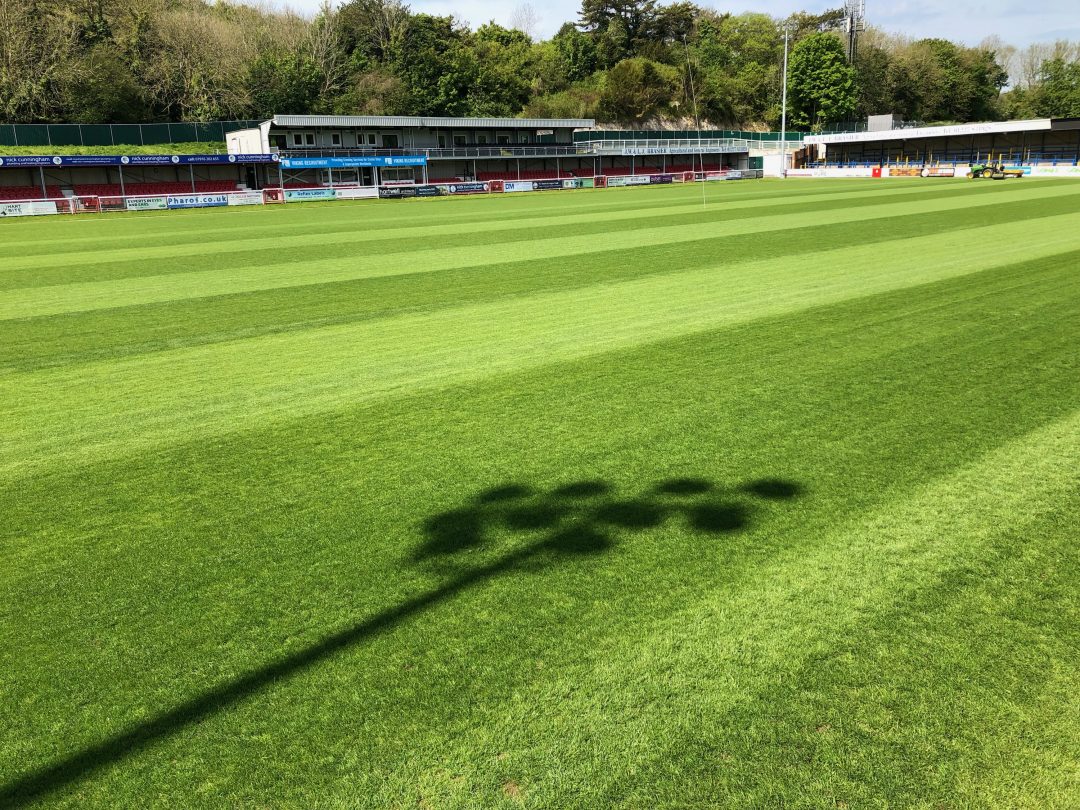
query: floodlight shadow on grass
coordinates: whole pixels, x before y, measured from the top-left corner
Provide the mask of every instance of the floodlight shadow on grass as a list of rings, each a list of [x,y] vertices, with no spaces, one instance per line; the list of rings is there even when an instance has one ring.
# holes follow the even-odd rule
[[[671,517],[680,517],[692,528],[704,534],[727,534],[747,528],[756,509],[752,503],[716,500],[719,489],[705,479],[683,478],[667,480],[637,496],[616,496],[614,487],[603,481],[578,481],[540,492],[518,482],[493,487],[478,494],[468,505],[432,515],[421,523],[426,540],[410,557],[414,565],[451,561],[462,552],[485,550],[494,533],[521,535],[528,538],[492,560],[455,569],[442,585],[406,600],[352,626],[332,633],[309,647],[244,674],[54,764],[32,771],[0,787],[0,807],[20,806],[70,786],[113,764],[233,706],[272,684],[302,672],[344,650],[394,628],[479,584],[514,571],[534,573],[565,561],[593,558],[612,550],[624,534],[658,528]],[[734,490],[750,501],[790,499],[803,492],[799,484],[779,479],[763,479],[745,484]]]

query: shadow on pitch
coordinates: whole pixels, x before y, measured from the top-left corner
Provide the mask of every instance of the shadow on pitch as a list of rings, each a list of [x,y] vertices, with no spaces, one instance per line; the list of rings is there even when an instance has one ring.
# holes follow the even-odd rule
[[[670,478],[642,492],[623,494],[603,480],[580,480],[540,491],[522,483],[509,483],[482,491],[464,506],[430,516],[423,524],[425,539],[409,560],[444,575],[443,585],[419,594],[267,666],[246,673],[66,759],[23,776],[0,787],[0,807],[19,806],[77,782],[110,765],[234,705],[262,689],[305,670],[340,651],[387,631],[479,584],[507,574],[533,572],[606,553],[631,534],[677,520],[707,540],[717,540],[747,529],[766,501],[787,501],[802,494],[799,484],[781,479],[760,479],[727,489],[702,478]]]

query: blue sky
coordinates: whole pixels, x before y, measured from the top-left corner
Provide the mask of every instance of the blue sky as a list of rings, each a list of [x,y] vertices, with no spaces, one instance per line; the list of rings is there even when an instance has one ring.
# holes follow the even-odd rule
[[[1019,0],[866,0],[867,18],[870,24],[892,32],[907,34],[916,38],[938,36],[975,45],[989,34],[996,34],[1009,43],[1020,46],[1035,42],[1062,39],[1080,40],[1080,0],[1038,0],[1034,2]],[[413,10],[442,15],[452,14],[476,26],[492,19],[506,25],[513,19],[515,10],[525,0],[406,0]],[[724,2],[720,0],[703,0],[698,4],[722,11],[738,12],[750,10],[782,16],[797,10],[820,11],[841,5],[843,0],[804,0],[800,3],[787,0],[756,0],[752,2]],[[576,19],[581,0],[529,0],[539,20],[538,34],[549,37],[564,21]],[[278,4],[307,12],[316,8],[321,0],[283,0]]]

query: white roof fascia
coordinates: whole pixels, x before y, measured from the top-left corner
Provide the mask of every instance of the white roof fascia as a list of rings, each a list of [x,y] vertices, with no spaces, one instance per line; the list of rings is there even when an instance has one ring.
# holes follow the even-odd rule
[[[931,138],[1047,130],[1051,130],[1051,119],[1032,119],[1016,121],[975,123],[930,127],[906,128],[873,132],[843,133],[805,136],[804,142],[808,144],[833,144],[871,142],[891,140],[909,140]]]

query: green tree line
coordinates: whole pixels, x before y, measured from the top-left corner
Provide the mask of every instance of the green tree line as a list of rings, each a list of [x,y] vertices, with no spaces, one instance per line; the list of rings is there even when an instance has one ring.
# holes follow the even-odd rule
[[[690,2],[659,3],[654,0],[582,0],[579,16],[545,41],[531,36],[532,9],[520,6],[515,28],[489,22],[474,29],[454,18],[413,12],[403,0],[348,0],[335,8],[328,3],[313,17],[222,0],[0,0],[0,120],[11,123],[245,119],[292,113],[593,117],[611,124],[776,128],[781,118],[781,74],[784,28],[791,37],[788,114],[792,127],[811,130],[886,112],[925,122],[983,120],[1006,116],[1077,115],[1080,108],[1080,67],[1077,50],[1066,43],[1020,51],[995,40],[971,48],[942,39],[912,40],[869,31],[853,66],[845,57],[842,12],[798,13],[783,21],[758,13],[731,14]]]

